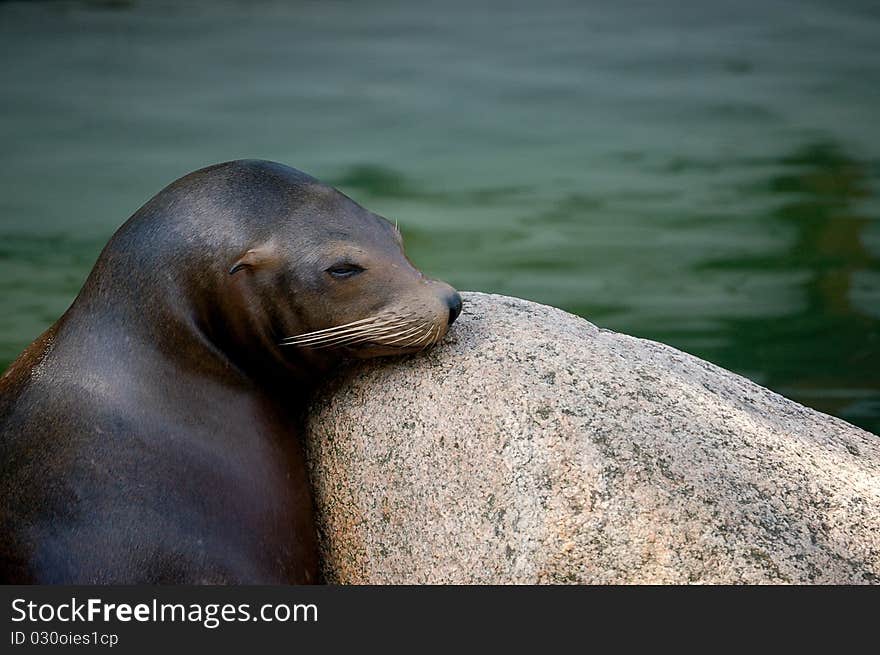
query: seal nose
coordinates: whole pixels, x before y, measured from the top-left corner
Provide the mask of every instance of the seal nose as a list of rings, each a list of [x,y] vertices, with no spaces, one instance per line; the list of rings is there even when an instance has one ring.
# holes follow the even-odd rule
[[[451,325],[457,318],[460,314],[462,309],[462,301],[460,295],[456,292],[454,292],[447,297],[447,304],[449,308],[449,315],[448,324]]]

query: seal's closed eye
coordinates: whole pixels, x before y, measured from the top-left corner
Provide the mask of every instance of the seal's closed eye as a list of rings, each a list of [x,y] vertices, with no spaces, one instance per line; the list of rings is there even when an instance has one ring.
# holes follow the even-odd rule
[[[364,268],[356,264],[348,262],[340,262],[330,267],[325,271],[333,277],[339,279],[352,277],[364,271]]]

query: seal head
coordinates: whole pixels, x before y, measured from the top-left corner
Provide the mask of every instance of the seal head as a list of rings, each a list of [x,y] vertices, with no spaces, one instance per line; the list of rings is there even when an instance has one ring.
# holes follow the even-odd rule
[[[223,170],[225,178],[246,179],[235,186],[249,188],[249,194],[233,193],[226,203],[243,205],[230,212],[236,222],[226,234],[248,236],[247,240],[233,238],[225,248],[224,282],[218,283],[213,308],[202,306],[204,330],[248,369],[260,365],[265,372],[283,369],[299,377],[304,366],[323,370],[327,363],[343,356],[366,357],[404,354],[426,348],[440,341],[461,310],[461,297],[449,284],[426,278],[406,257],[400,232],[392,222],[367,210],[337,190],[291,168],[274,163],[248,161],[229,164]],[[209,213],[196,220],[214,225],[212,230],[198,229],[197,234],[216,234],[217,215]],[[215,168],[196,178],[201,187]],[[217,249],[218,243],[204,243],[206,249]],[[191,182],[184,177],[180,186],[187,187]],[[216,200],[218,189],[210,191]]]

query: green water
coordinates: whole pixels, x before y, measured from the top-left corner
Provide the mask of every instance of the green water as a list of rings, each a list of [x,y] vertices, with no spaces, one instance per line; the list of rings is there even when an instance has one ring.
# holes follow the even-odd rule
[[[334,184],[373,210],[399,221],[411,256],[423,269],[458,286],[519,296],[566,308],[608,328],[660,340],[729,368],[802,402],[880,433],[880,4],[873,2],[746,2],[730,3],[480,2],[98,2],[0,3],[0,366],[4,366],[66,309],[112,231],[166,182],[209,163],[243,157],[268,158],[293,165]]]

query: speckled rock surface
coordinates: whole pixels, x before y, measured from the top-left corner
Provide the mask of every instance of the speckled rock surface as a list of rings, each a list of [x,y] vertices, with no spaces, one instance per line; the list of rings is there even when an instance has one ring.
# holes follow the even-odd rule
[[[468,293],[463,314],[440,348],[400,360],[369,361],[338,376],[312,409],[308,446],[327,581],[339,583],[877,583],[880,579],[880,438],[841,421],[801,406],[726,370],[658,343],[609,332],[560,310],[508,297]]]

